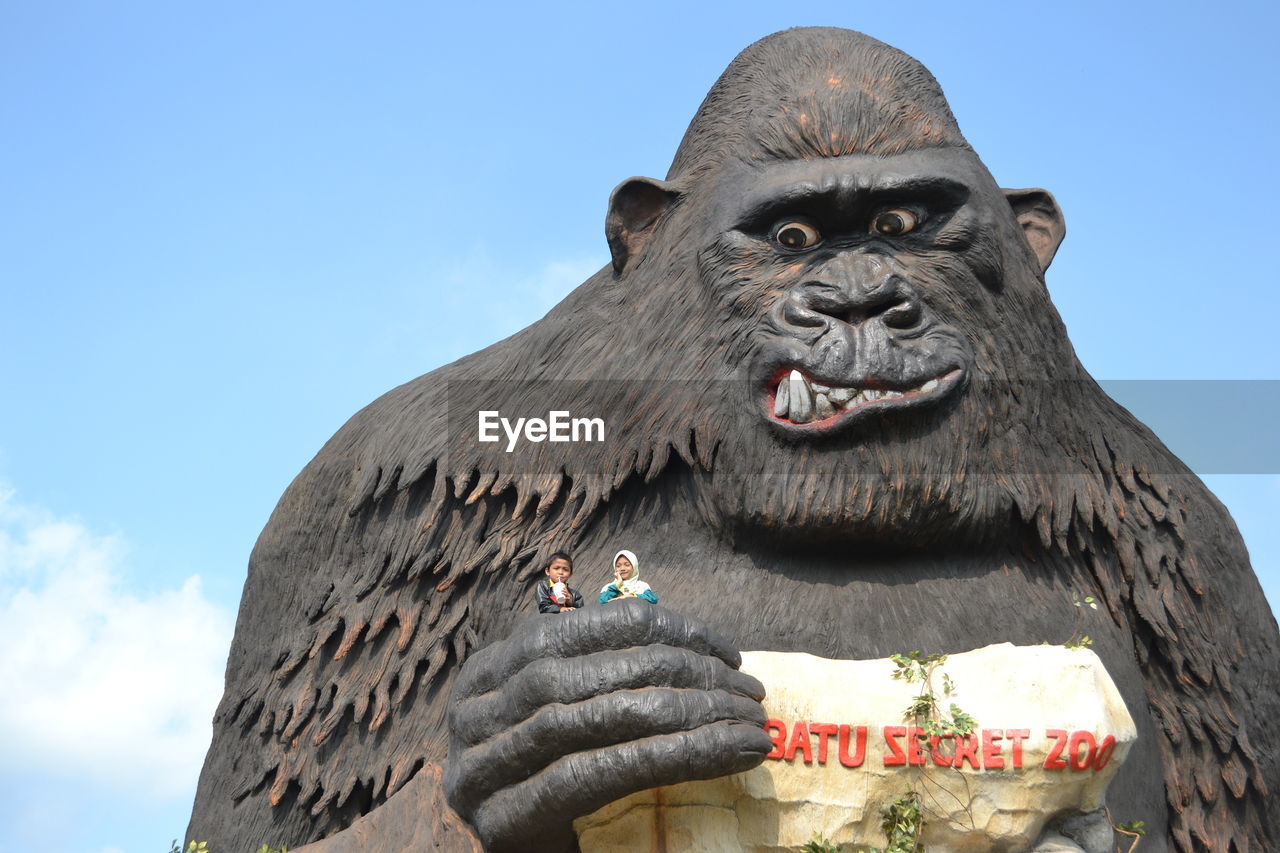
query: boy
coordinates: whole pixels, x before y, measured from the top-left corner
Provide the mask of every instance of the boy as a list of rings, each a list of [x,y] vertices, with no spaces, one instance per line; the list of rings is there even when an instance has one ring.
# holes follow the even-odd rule
[[[557,552],[551,555],[548,565],[544,571],[548,578],[536,584],[535,595],[540,613],[556,613],[572,611],[583,606],[583,598],[577,591],[570,587],[567,582],[572,573],[572,561],[569,555],[563,552]]]

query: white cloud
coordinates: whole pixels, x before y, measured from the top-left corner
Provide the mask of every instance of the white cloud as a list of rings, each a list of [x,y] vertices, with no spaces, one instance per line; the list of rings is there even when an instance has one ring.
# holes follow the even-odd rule
[[[138,594],[125,588],[119,570],[128,549],[119,535],[98,535],[74,519],[57,518],[44,511],[17,503],[12,492],[0,489],[0,714],[0,773],[13,779],[50,774],[99,779],[115,786],[130,785],[149,798],[190,797],[209,741],[211,716],[220,696],[232,616],[203,597],[199,576],[188,576],[179,587]]]

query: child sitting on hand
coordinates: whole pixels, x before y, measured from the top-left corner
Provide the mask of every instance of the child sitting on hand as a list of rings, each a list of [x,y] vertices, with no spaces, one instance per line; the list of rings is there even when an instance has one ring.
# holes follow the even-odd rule
[[[602,604],[619,598],[638,597],[654,604],[658,603],[658,598],[647,583],[638,578],[638,560],[633,552],[621,549],[615,557],[614,564],[615,573],[614,581],[603,588],[599,599]]]
[[[567,582],[572,573],[572,561],[569,555],[563,552],[553,553],[545,570],[546,578],[536,584],[535,595],[540,613],[556,613],[572,611],[582,607],[584,602],[580,593],[569,586]]]

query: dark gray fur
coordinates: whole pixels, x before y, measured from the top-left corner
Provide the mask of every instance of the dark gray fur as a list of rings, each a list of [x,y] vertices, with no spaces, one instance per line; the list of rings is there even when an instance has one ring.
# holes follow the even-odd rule
[[[761,760],[757,685],[735,672],[737,649],[777,649],[862,659],[913,649],[956,652],[996,642],[1063,642],[1077,627],[1071,595],[1095,595],[1103,606],[1086,628],[1139,724],[1140,740],[1109,795],[1114,817],[1147,821],[1143,850],[1261,851],[1280,848],[1280,821],[1267,789],[1280,778],[1274,720],[1280,717],[1280,637],[1229,515],[1189,470],[1084,373],[1042,280],[1063,231],[1055,203],[1042,191],[1002,193],[964,140],[933,77],[910,57],[855,32],[800,28],[764,38],[737,57],[697,112],[666,181],[630,180],[616,192],[606,229],[615,260],[525,331],[391,391],[354,416],[289,487],[254,549],[214,733],[188,834],[225,853],[323,838],[382,804],[423,765],[445,763],[449,799],[493,849],[571,849],[570,821],[602,801],[650,785],[730,772]],[[880,182],[943,172],[959,177],[963,198],[922,197],[939,226],[899,242],[865,234],[784,260],[739,208],[774,177]],[[894,388],[957,366],[964,379],[933,402],[857,417],[825,434],[770,421],[762,407],[771,372],[794,363],[816,377],[869,377]],[[668,610],[628,602],[520,623],[532,607],[531,585],[551,551],[571,548],[583,592],[605,581],[616,548],[634,549]],[[466,438],[478,408],[545,414],[557,398],[576,413],[604,415],[611,428],[605,444],[537,444],[508,455]],[[856,186],[835,218],[861,216]],[[510,737],[522,738],[521,762],[501,759]],[[570,699],[548,729],[548,703]]]

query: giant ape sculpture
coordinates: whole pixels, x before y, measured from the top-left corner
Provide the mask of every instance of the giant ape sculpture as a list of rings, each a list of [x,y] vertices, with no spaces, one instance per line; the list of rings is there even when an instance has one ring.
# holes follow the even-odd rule
[[[1273,720],[1280,711],[1280,637],[1227,512],[1149,431],[1103,393],[1078,364],[1043,282],[1064,230],[1054,199],[1042,190],[1001,191],[962,136],[934,79],[912,58],[856,32],[803,28],[773,35],[744,50],[714,86],[688,129],[666,180],[629,179],[614,192],[606,225],[613,262],[522,333],[393,390],[353,417],[288,488],[256,546],[189,834],[222,852],[323,838],[380,806],[417,772],[443,766],[447,798],[491,849],[573,849],[572,818],[616,797],[655,784],[727,774],[758,763],[770,744],[760,730],[759,683],[735,671],[738,649],[775,649],[863,659],[915,648],[954,652],[998,641],[1059,642],[1073,631],[1072,592],[1098,596],[1107,616],[1089,632],[1139,724],[1140,740],[1109,796],[1116,814],[1145,819],[1152,849],[1256,851],[1280,846],[1280,821],[1265,796],[1280,776]],[[621,541],[646,557],[647,575],[672,609],[616,605],[514,626],[530,609],[529,578],[549,552],[571,546],[583,565],[604,564]],[[512,454],[475,440],[476,411],[544,412],[557,407],[606,418],[608,442],[526,444]]]

